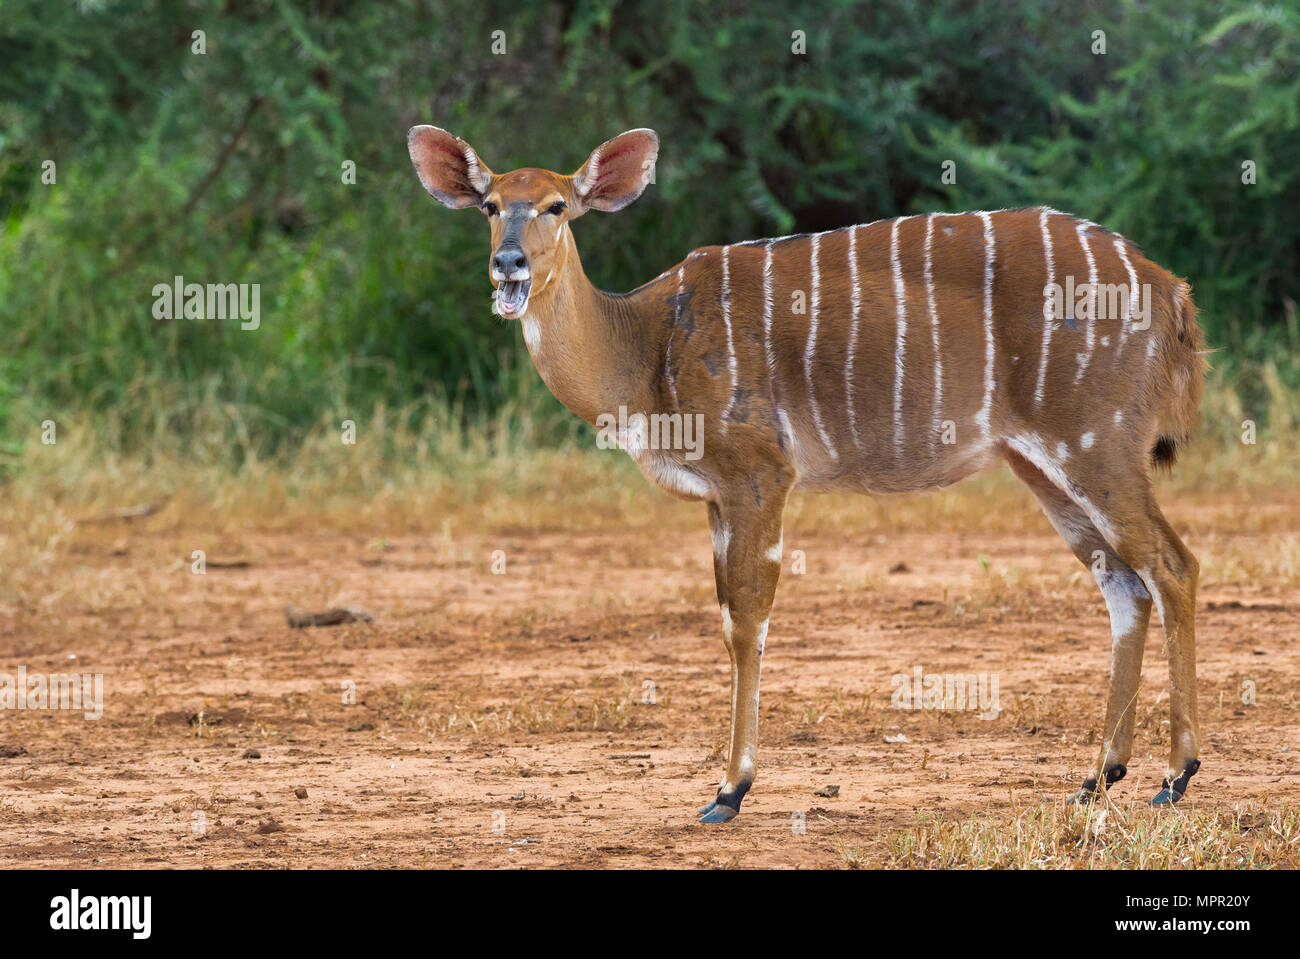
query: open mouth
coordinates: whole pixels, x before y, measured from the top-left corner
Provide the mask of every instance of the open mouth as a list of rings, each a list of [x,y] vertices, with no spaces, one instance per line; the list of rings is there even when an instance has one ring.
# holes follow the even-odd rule
[[[499,283],[496,294],[496,301],[499,313],[503,316],[514,318],[523,313],[528,301],[531,288],[531,280],[527,278],[520,280],[506,280]]]

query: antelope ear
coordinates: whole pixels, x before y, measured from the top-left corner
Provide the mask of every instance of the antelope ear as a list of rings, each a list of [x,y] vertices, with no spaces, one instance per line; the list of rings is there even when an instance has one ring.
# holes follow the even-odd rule
[[[446,131],[430,125],[416,125],[408,133],[408,150],[420,181],[429,193],[449,208],[457,209],[480,204],[486,193],[493,175],[469,144]]]
[[[609,212],[620,210],[634,201],[653,178],[659,143],[657,134],[653,130],[642,128],[625,132],[598,147],[573,177],[575,195],[581,210],[594,209]]]

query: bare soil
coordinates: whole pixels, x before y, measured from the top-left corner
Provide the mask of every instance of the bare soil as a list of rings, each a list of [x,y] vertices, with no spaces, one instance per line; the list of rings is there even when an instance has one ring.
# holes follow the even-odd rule
[[[201,576],[191,570],[199,538],[142,519],[77,542],[49,601],[7,610],[0,627],[0,671],[103,673],[104,716],[36,709],[0,712],[0,865],[7,867],[357,868],[458,867],[830,867],[889,864],[903,838],[923,820],[1002,819],[1024,806],[1060,804],[1088,772],[1098,747],[1110,647],[1105,608],[1090,579],[1043,521],[1026,533],[939,530],[858,534],[787,529],[785,567],[764,660],[758,780],[734,823],[701,826],[693,810],[710,799],[722,772],[729,719],[729,669],[713,594],[710,544],[700,521],[647,530],[502,529],[470,538],[249,532],[232,539]],[[1275,532],[1237,533],[1200,594],[1199,645],[1204,764],[1180,811],[1252,801],[1273,806],[1300,801],[1299,588],[1287,576],[1268,581],[1229,568],[1277,545]],[[1166,680],[1159,628],[1149,636],[1134,757],[1114,799],[1132,809],[1157,791],[1167,758]],[[892,676],[925,673],[984,673],[998,678],[998,718],[966,710],[903,710],[891,707]],[[311,613],[339,606],[364,608],[375,621],[295,630],[284,617],[289,603]]]

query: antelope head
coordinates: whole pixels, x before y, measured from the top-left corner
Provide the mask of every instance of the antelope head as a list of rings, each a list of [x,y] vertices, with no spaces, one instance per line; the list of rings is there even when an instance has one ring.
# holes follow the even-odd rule
[[[440,128],[420,124],[408,132],[408,150],[421,183],[429,193],[452,210],[475,206],[487,217],[491,232],[489,276],[495,288],[495,312],[511,320],[525,315],[531,298],[549,289],[562,275],[568,263],[567,223],[591,209],[614,213],[636,200],[652,178],[658,147],[658,135],[650,129],[633,129],[600,145],[573,176],[532,167],[495,175],[468,143]]]

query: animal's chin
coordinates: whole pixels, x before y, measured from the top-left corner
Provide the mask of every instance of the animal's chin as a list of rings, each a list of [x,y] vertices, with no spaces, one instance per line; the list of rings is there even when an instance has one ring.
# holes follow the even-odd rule
[[[522,315],[527,305],[531,289],[531,279],[501,281],[497,287],[496,302],[498,311],[503,317],[514,318]]]

